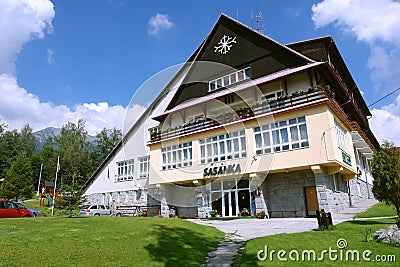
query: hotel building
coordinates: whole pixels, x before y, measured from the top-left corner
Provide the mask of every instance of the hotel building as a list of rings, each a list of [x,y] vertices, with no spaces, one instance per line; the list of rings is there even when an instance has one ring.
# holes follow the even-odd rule
[[[315,211],[321,209],[335,213],[366,198],[373,198],[371,191],[373,178],[371,174],[370,161],[379,144],[370,129],[368,122],[371,114],[336,45],[330,36],[284,45],[222,14],[210,32],[194,53],[165,87],[160,89],[159,95],[87,182],[85,194],[90,202],[107,204],[113,201],[118,205],[159,205],[161,214],[167,218],[173,209],[178,215],[207,217],[212,209],[223,217],[237,216],[246,209],[250,214],[265,211],[271,217],[303,217],[315,215]]]

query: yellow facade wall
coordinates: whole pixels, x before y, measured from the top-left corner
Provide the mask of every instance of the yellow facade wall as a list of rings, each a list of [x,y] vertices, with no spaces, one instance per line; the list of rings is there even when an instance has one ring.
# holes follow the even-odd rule
[[[150,160],[151,162],[149,184],[176,183],[187,181],[198,181],[202,179],[211,179],[203,177],[203,172],[205,168],[224,166],[235,164],[240,164],[241,168],[241,174],[232,174],[233,177],[256,173],[281,172],[305,169],[316,169],[324,167],[328,167],[332,172],[341,172],[347,175],[351,175],[355,173],[355,157],[352,147],[350,130],[345,128],[349,150],[347,153],[351,158],[352,166],[348,166],[342,162],[342,152],[339,148],[336,140],[335,125],[335,121],[341,123],[331,110],[328,105],[324,104],[316,106],[289,112],[274,116],[268,116],[241,122],[234,123],[221,127],[200,132],[150,145]],[[309,144],[309,148],[304,148],[268,154],[256,155],[255,150],[255,141],[253,128],[264,125],[289,119],[297,118],[305,115],[307,128]],[[228,132],[239,131],[245,129],[247,156],[246,158],[227,160],[214,163],[200,164],[200,145],[199,140],[209,137],[217,136]],[[192,166],[168,170],[162,170],[162,161],[161,148],[192,141]]]

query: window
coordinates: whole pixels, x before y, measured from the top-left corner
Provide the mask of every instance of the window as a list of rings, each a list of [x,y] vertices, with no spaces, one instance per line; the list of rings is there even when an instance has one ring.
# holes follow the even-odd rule
[[[246,146],[245,133],[244,131],[234,132],[200,140],[200,160],[201,164],[240,158],[246,157]]]
[[[307,130],[306,124],[305,117],[300,117],[298,118],[292,119],[254,128],[254,132],[256,147],[256,153],[257,155],[290,150],[308,147],[309,145]]]
[[[335,123],[335,127],[337,140],[338,146],[340,149],[346,152],[348,152],[348,147],[346,135],[346,131],[336,122]]]
[[[230,104],[234,102],[234,94],[233,94],[226,96],[224,99],[224,103],[226,104]]]
[[[188,143],[181,144],[168,147],[164,148],[162,148],[162,170],[165,170],[175,168],[190,166],[192,165],[192,142],[188,142]]]
[[[226,87],[232,84],[251,78],[251,71],[250,67],[247,67],[247,68],[240,70],[222,77],[216,79],[209,82],[209,92],[219,89],[219,88]]]
[[[139,164],[139,177],[141,178],[145,178],[149,176],[149,156],[144,156],[146,157],[142,157],[138,158]]]
[[[334,187],[334,191],[339,192],[348,192],[348,187],[346,182],[344,182],[342,174],[336,173],[332,175],[333,183]]]
[[[134,171],[134,161],[132,158],[131,160],[121,161],[122,162],[117,162],[117,174],[116,181],[127,181],[132,180],[134,179],[133,175]]]

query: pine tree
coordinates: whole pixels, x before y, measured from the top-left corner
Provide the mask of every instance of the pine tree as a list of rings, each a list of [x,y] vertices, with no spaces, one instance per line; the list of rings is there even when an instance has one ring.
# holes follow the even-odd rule
[[[2,184],[5,197],[12,199],[25,198],[27,199],[32,197],[34,189],[32,181],[33,172],[31,160],[25,153],[20,153],[16,158],[7,172],[3,185]]]

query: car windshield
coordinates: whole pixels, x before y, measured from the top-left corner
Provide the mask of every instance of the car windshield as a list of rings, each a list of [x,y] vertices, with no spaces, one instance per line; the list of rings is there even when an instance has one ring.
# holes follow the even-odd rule
[[[26,208],[22,203],[16,202],[12,202],[19,208],[26,209]]]
[[[88,208],[90,205],[83,205],[81,209],[83,210]]]

